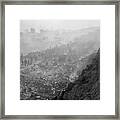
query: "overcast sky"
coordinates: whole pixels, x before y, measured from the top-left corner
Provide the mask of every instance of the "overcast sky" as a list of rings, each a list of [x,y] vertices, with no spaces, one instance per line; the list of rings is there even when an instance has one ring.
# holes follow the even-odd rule
[[[80,29],[88,27],[100,26],[100,21],[98,20],[21,20],[20,23],[20,29],[21,31],[25,31],[27,29],[34,28],[38,33],[40,30],[41,29],[47,29],[51,30],[62,29],[71,30],[76,29]]]

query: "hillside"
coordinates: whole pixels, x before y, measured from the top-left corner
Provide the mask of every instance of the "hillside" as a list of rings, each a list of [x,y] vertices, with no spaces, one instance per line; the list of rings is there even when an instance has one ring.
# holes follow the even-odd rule
[[[99,100],[100,98],[100,52],[99,49],[95,56],[92,60],[92,62],[88,65],[86,67],[79,76],[77,80],[73,83],[69,83],[67,88],[60,94],[61,95],[56,97],[53,99],[70,100]]]
[[[58,61],[56,62],[58,63],[45,64],[46,61],[42,62],[42,66],[41,63],[38,63],[31,65],[26,66],[24,69],[21,69],[20,79],[21,86],[20,84],[21,92],[21,100],[28,99],[42,99],[40,100],[49,99],[95,99],[99,99],[99,51],[96,55],[96,53],[93,53],[77,61],[74,61],[74,64],[69,62],[63,64]],[[76,94],[81,95],[75,98]]]

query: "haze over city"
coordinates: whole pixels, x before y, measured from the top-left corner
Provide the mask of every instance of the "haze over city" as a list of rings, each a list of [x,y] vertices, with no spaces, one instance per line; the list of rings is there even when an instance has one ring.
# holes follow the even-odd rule
[[[29,31],[31,27],[32,28],[33,28],[37,31],[35,32],[40,32],[40,29],[55,30],[74,30],[92,27],[96,27],[98,26],[99,28],[100,24],[100,21],[98,20],[21,20],[20,23],[20,31],[22,32],[28,29]]]

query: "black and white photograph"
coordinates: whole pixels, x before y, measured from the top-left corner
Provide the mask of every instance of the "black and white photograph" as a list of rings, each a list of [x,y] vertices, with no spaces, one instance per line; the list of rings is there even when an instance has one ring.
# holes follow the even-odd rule
[[[20,100],[100,100],[100,20],[20,20]]]

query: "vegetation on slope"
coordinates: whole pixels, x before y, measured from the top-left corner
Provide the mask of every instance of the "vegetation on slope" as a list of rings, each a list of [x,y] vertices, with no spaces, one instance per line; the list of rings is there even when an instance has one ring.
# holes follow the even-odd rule
[[[55,99],[68,100],[99,100],[100,98],[100,51],[99,49],[92,61],[91,64],[87,65],[85,69],[82,71],[81,75],[79,75],[78,79],[73,83],[69,83],[69,84],[65,91],[62,92],[61,95],[56,97]]]

